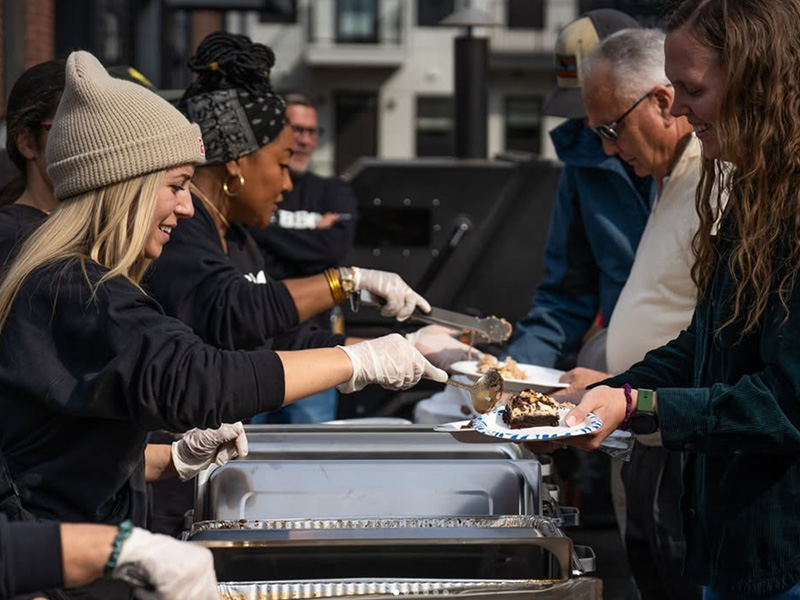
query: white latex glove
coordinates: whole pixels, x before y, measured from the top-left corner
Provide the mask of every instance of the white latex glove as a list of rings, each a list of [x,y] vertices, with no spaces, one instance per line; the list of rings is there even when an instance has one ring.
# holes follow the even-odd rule
[[[434,365],[443,369],[448,369],[453,363],[464,360],[479,360],[484,354],[467,344],[461,342],[455,338],[461,332],[439,325],[429,325],[406,335],[406,338]]]
[[[402,280],[396,273],[352,267],[355,291],[365,290],[386,301],[380,312],[382,316],[395,317],[399,322],[408,319],[417,307],[423,312],[430,312],[431,308],[429,303]]]
[[[347,346],[337,346],[348,354],[353,366],[353,377],[347,382],[336,387],[341,393],[350,393],[364,388],[367,384],[376,383],[387,389],[404,389],[414,386],[422,377],[441,382],[447,380],[447,373],[431,364],[400,334],[394,333],[389,335]]]
[[[171,452],[173,463],[182,482],[192,478],[212,464],[222,465],[237,457],[245,457],[248,453],[248,446],[242,423],[238,422],[231,424],[224,423],[217,429],[191,429],[179,440],[172,444]]]
[[[113,571],[112,578],[122,580],[135,587],[134,597],[145,600],[219,600],[212,553],[207,548],[188,542],[182,542],[165,535],[155,534],[140,528],[134,528],[128,538],[123,542],[116,566]]]

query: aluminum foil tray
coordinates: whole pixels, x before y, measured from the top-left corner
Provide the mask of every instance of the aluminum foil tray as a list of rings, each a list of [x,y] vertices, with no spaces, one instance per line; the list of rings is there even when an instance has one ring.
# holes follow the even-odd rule
[[[291,599],[295,600],[363,596],[379,594],[388,594],[399,596],[414,594],[443,595],[458,591],[479,589],[491,587],[495,588],[521,584],[536,585],[543,587],[551,584],[538,584],[530,580],[469,580],[368,579],[364,580],[336,580],[332,581],[314,580],[299,582],[276,581],[272,582],[242,582],[217,584],[221,600],[280,600]]]
[[[339,599],[369,597],[375,600],[386,598],[427,599],[438,596],[463,596],[472,600],[482,599],[527,600],[602,600],[602,583],[599,579],[584,577],[563,582],[551,583],[522,580],[420,580],[410,579],[312,580],[300,582],[277,581],[273,582],[223,583],[218,585],[220,600],[299,600],[333,598]]]
[[[194,523],[191,527],[190,537],[205,531],[234,530],[305,530],[338,529],[453,528],[524,528],[533,530],[542,537],[559,537],[564,536],[553,520],[546,517],[534,516],[512,516],[486,516],[420,517],[317,519],[235,520],[203,521]]]

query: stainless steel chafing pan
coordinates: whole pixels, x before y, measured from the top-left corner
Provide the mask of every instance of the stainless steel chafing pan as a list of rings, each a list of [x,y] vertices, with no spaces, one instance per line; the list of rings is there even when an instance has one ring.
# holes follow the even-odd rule
[[[565,537],[545,537],[535,530],[522,528],[408,528],[376,529],[267,530],[248,531],[237,539],[231,534],[244,532],[240,530],[228,531],[224,537],[219,531],[195,535],[191,540],[212,549],[219,581],[257,581],[347,578],[488,579],[516,580],[535,579],[541,582],[565,581],[572,575],[572,541]]]
[[[363,517],[489,515],[541,515],[541,474],[539,462],[531,460],[432,460],[316,460],[234,461],[215,470],[198,490],[196,520]]]
[[[478,444],[466,444],[456,441],[451,435],[433,431],[431,425],[265,425],[248,425],[245,429],[248,439],[250,460],[278,459],[282,460],[295,459],[305,460],[320,459],[426,459],[436,458],[445,459],[469,458],[514,459],[536,458],[533,454],[522,445],[509,442]]]

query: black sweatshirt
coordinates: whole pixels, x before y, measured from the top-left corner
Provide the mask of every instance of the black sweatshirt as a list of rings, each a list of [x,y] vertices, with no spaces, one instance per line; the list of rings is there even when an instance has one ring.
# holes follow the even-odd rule
[[[250,233],[263,251],[267,274],[276,279],[296,278],[320,273],[327,268],[339,265],[345,258],[352,244],[355,232],[357,204],[355,196],[348,185],[336,177],[324,177],[309,172],[293,177],[293,190],[285,195],[268,228],[249,228]],[[336,213],[342,216],[328,229],[316,229],[317,220],[326,213]]]
[[[40,518],[73,521],[116,523],[130,517],[143,526],[144,506],[143,454],[149,430],[184,431],[192,427],[211,428],[279,408],[284,398],[284,372],[280,360],[273,351],[224,351],[205,344],[182,321],[166,316],[159,305],[125,278],[117,277],[102,284],[94,295],[77,260],[65,260],[36,270],[24,284],[11,309],[0,339],[0,440],[8,465],[21,493],[24,506]],[[96,282],[107,270],[92,262],[86,264],[89,279]]]
[[[16,595],[63,585],[63,574],[61,550],[61,542],[59,524],[55,522],[27,522],[10,523],[5,515],[0,512],[0,600],[7,600]]]
[[[232,223],[226,237],[230,255],[225,254],[213,219],[200,200],[193,196],[195,214],[193,218],[181,220],[172,233],[170,241],[149,271],[144,283],[146,289],[163,307],[166,312],[184,321],[207,343],[226,349],[251,349],[269,347],[278,350],[292,350],[306,348],[329,347],[344,343],[344,336],[335,335],[310,325],[299,326],[299,317],[293,300],[285,285],[266,276],[262,259],[255,243],[242,225]]]
[[[4,269],[7,265],[10,258],[15,255],[19,247],[33,230],[46,219],[47,215],[38,209],[26,205],[13,204],[0,208],[0,269]]]

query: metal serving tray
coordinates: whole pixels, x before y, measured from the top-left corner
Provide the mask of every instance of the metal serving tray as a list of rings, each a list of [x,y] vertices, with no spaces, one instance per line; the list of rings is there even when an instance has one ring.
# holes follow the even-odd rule
[[[542,511],[540,464],[534,460],[453,459],[409,460],[388,460],[314,460],[234,461],[214,470],[198,491],[194,520],[280,519],[309,518],[466,516],[485,515],[539,515]]]
[[[464,458],[517,459],[536,458],[524,445],[509,442],[478,444],[465,444],[457,441],[451,435],[434,431],[430,425],[249,425],[245,427],[248,440],[250,460],[287,459],[311,460],[316,459],[427,459],[434,458],[451,459]]]
[[[259,581],[355,578],[472,579],[533,580],[550,582],[568,580],[573,574],[573,545],[568,537],[545,537],[535,530],[523,528],[410,527],[381,529],[351,529],[227,531],[208,531],[192,536],[191,541],[209,547],[214,555],[215,567],[219,581]],[[237,540],[233,534],[242,534]]]
[[[528,535],[535,537],[555,538],[564,536],[556,521],[547,517],[535,516],[499,516],[495,517],[377,518],[367,519],[302,519],[215,521],[206,521],[193,524],[189,533],[191,539],[197,541],[253,541],[261,539],[259,531],[288,530],[314,531],[336,529],[376,529],[380,530],[403,529],[432,529],[494,528],[498,529],[521,528],[528,530]],[[581,575],[595,570],[595,556],[591,548],[584,546],[575,546],[573,552],[572,575]]]
[[[262,582],[222,583],[218,585],[221,600],[284,600],[288,599],[305,600],[328,598],[348,599],[368,596],[370,600],[395,600],[399,597],[417,600],[429,600],[433,596],[464,596],[470,599],[499,598],[506,600],[602,600],[602,582],[594,578],[583,578],[555,583],[539,583],[530,581],[490,580],[462,580],[380,579],[364,579],[315,580],[298,582],[282,581]]]
[[[456,517],[402,517],[380,518],[314,519],[241,520],[205,521],[193,523],[189,536],[194,539],[199,534],[205,532],[221,532],[228,536],[232,531],[249,532],[268,530],[289,530],[370,529],[422,529],[437,528],[441,529],[464,528],[526,528],[533,537],[562,537],[562,533],[555,522],[551,519],[539,516],[460,516]],[[205,539],[218,539],[206,537]]]

